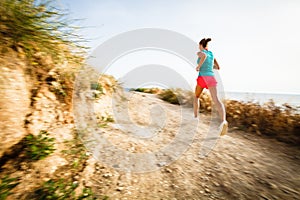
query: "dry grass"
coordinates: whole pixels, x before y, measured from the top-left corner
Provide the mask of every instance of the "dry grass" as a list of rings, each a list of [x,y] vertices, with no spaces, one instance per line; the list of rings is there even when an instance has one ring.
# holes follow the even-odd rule
[[[274,137],[281,141],[294,144],[300,144],[300,115],[295,108],[285,103],[283,106],[276,106],[272,100],[268,102],[263,105],[257,103],[249,102],[242,102],[230,100],[226,100],[226,107],[227,119],[231,125],[239,128],[246,131],[256,133],[260,135],[266,135]]]
[[[155,94],[159,94],[162,90],[158,88],[132,88],[131,91],[143,92],[146,93]]]
[[[252,102],[246,102],[231,100],[225,100],[227,119],[231,127],[246,131],[250,133],[255,133],[259,135],[263,135],[270,136],[287,143],[298,145],[300,144],[300,117],[299,110],[287,104],[283,104],[282,106],[277,106],[272,100],[262,105]],[[170,89],[166,90],[161,90],[158,97],[173,104],[192,106],[194,92],[185,91],[178,89]],[[209,93],[203,93],[200,97],[200,112],[205,113],[210,113],[212,108],[212,102]]]

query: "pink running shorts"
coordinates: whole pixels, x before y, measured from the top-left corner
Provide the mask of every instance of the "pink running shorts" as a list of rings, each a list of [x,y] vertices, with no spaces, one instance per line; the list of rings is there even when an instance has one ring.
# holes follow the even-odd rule
[[[210,87],[215,87],[217,84],[217,82],[214,76],[198,76],[197,81],[197,85],[201,87],[201,88],[205,88],[208,89]]]

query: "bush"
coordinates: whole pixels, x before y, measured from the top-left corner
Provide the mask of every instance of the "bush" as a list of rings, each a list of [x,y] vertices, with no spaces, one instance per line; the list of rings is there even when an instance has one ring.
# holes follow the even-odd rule
[[[252,102],[246,102],[231,100],[225,100],[227,120],[231,127],[235,127],[241,130],[247,131],[247,132],[270,136],[284,142],[299,145],[300,143],[300,115],[297,109],[287,104],[283,104],[282,106],[276,106],[273,100],[271,100],[263,105]],[[173,104],[182,104],[190,106],[193,106],[194,93],[193,92],[176,89],[167,89],[169,90],[164,90],[159,94],[159,98]],[[210,113],[212,109],[212,103],[210,95],[207,93],[202,93],[200,97],[200,112],[206,113]]]
[[[194,98],[193,92],[181,89],[175,88],[177,89],[168,89],[162,90],[158,93],[158,97],[163,100],[173,104],[188,106],[189,107],[193,106],[193,102]]]
[[[137,89],[132,88],[131,90],[130,88],[130,91],[143,92],[144,93],[157,94],[161,92],[161,89],[157,88],[135,88]]]
[[[35,136],[31,134],[26,137],[25,140],[25,149],[27,157],[33,160],[39,160],[43,159],[47,156],[55,151],[54,144],[54,138],[49,138],[48,135],[49,135],[46,131],[42,131],[37,135],[39,136]]]
[[[78,200],[85,199],[89,200],[96,199],[91,189],[89,188],[83,188],[83,190],[81,194],[80,194],[77,198],[75,194],[75,190],[78,186],[78,182],[67,182],[63,179],[61,179],[57,181],[55,181],[51,179],[43,184],[42,187],[38,188],[34,193],[35,197],[34,199],[41,200],[47,199],[52,200]]]
[[[0,13],[0,54],[6,55],[7,54],[12,58],[14,51],[24,64],[24,73],[29,76],[31,80],[29,86],[31,91],[38,91],[43,84],[41,83],[47,83],[50,90],[56,94],[58,100],[70,106],[72,99],[73,82],[77,71],[83,62],[85,57],[87,48],[82,45],[84,41],[80,36],[76,34],[78,27],[70,25],[76,21],[67,20],[67,14],[62,10],[56,9],[52,0],[1,0]],[[33,93],[32,100],[35,97]]]
[[[40,0],[42,1],[26,0],[2,0],[0,8],[0,35],[1,39],[0,45],[8,47],[11,47],[16,50],[21,49],[25,52],[28,58],[30,58],[37,52],[43,52],[50,56],[55,60],[61,60],[62,56],[74,59],[76,53],[82,54],[84,47],[79,44],[83,41],[76,33],[76,28],[69,25],[71,21],[67,21],[64,17],[67,16],[62,11],[57,9],[52,5],[52,1]],[[33,65],[38,63],[32,62]]]
[[[276,106],[272,100],[262,105],[252,102],[242,102],[230,100],[226,100],[226,109],[227,119],[231,125],[231,126],[235,126],[241,129],[249,132],[253,132],[259,134],[272,136],[276,138],[281,141],[288,142],[286,143],[300,144],[300,114],[296,112],[295,113],[296,109],[286,104],[282,106]]]
[[[10,191],[18,185],[19,183],[17,178],[9,178],[8,176],[4,176],[6,177],[1,178],[0,189],[0,200],[3,200],[7,198],[11,193]]]
[[[172,104],[176,104],[179,105],[180,103],[178,94],[176,94],[176,91],[172,89],[168,89],[166,90],[165,90],[158,95],[159,97],[159,98]]]

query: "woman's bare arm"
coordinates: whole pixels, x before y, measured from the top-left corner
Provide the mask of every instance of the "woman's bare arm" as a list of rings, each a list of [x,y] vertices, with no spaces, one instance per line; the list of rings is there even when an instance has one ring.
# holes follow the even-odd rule
[[[200,59],[198,66],[196,67],[196,71],[199,71],[206,58],[207,57],[205,53],[201,52],[199,52],[198,55]]]
[[[212,68],[219,70],[220,68],[218,63],[216,59],[214,59],[214,67]]]

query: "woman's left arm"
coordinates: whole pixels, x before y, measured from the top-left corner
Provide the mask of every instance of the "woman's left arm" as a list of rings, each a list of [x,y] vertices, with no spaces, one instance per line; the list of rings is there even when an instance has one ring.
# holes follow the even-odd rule
[[[218,63],[216,59],[214,59],[214,64],[213,68],[219,70],[220,68]]]

